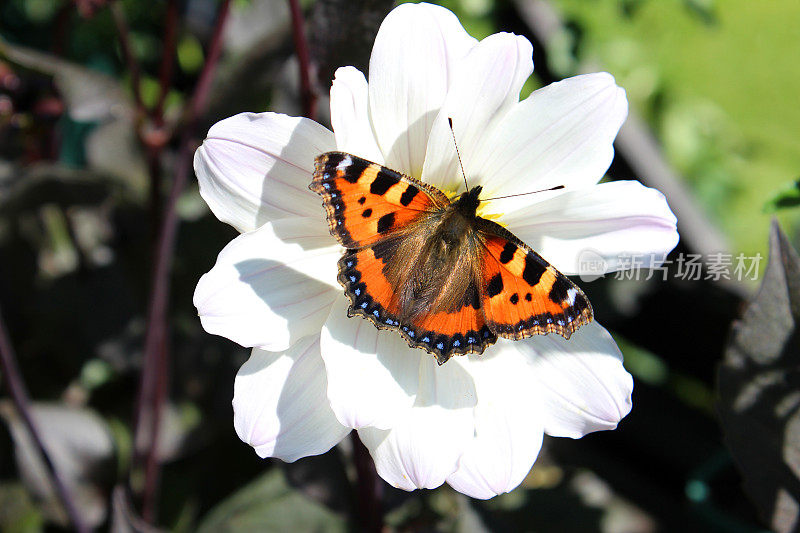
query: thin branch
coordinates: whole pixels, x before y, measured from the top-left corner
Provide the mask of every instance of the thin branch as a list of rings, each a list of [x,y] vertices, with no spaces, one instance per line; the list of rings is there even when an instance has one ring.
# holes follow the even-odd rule
[[[74,498],[67,484],[50,458],[44,444],[41,433],[32,414],[29,397],[2,317],[2,313],[0,311],[0,361],[3,377],[13,402],[29,432],[44,462],[59,497],[75,530],[82,533],[90,531],[88,526],[83,522]]]
[[[128,25],[121,3],[118,1],[114,1],[109,6],[117,31],[119,40],[127,70],[130,74],[133,95],[137,110],[140,114],[144,113],[145,107],[142,98],[140,88],[140,67],[138,61],[133,53]]]
[[[300,78],[300,87],[303,113],[306,118],[315,119],[316,111],[316,97],[312,89],[310,81],[310,59],[308,43],[305,33],[303,14],[298,0],[289,0],[291,14],[294,42],[299,64]]]
[[[167,8],[166,18],[162,48],[162,54],[161,63],[159,69],[159,85],[160,87],[159,98],[153,111],[154,121],[158,127],[162,127],[164,122],[163,116],[164,106],[170,88],[173,75],[176,53],[179,16],[179,4],[178,0],[169,0]]]
[[[159,479],[158,442],[162,409],[166,397],[167,385],[166,375],[169,367],[167,312],[169,301],[170,276],[179,220],[176,208],[177,201],[186,184],[191,169],[192,155],[195,147],[194,130],[198,116],[206,104],[209,88],[222,49],[222,31],[228,15],[230,0],[224,0],[219,10],[206,61],[185,114],[187,118],[183,125],[177,166],[169,197],[166,204],[157,245],[145,341],[143,366],[137,408],[134,438],[137,448],[137,462],[141,462],[142,451],[146,450],[145,467],[145,485],[143,494],[142,513],[145,520],[152,522],[155,515],[155,502]],[[149,422],[149,441],[144,449],[139,447],[144,442],[145,422]]]
[[[211,83],[222,49],[222,33],[229,9],[230,0],[223,0],[222,5],[220,6],[216,23],[204,66],[187,109],[187,113],[184,116],[186,123],[186,127],[185,131],[193,130],[198,117],[207,104]]]

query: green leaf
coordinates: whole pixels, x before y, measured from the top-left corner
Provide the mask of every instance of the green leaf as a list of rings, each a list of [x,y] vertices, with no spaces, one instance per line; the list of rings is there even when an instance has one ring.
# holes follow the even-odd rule
[[[770,238],[770,261],[760,289],[745,311],[742,319],[734,324],[725,359],[718,372],[719,412],[726,443],[744,478],[744,488],[770,526],[778,531],[792,531],[800,518],[800,474],[796,458],[800,456],[800,336],[797,327],[800,322],[800,258],[774,222]]]
[[[272,469],[235,493],[219,504],[207,515],[198,528],[198,533],[225,532],[240,532],[258,531],[263,532],[308,531],[343,532],[349,530],[344,517],[332,512],[325,507],[308,498],[288,485],[281,470],[272,467]]]
[[[768,213],[772,213],[782,209],[790,208],[800,206],[800,178],[782,188],[767,201],[764,206],[763,211]]]

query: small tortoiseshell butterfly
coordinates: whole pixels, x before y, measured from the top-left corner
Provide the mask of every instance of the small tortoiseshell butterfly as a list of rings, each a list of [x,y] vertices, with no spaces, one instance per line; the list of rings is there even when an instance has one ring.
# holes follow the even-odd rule
[[[481,186],[473,187],[451,202],[445,194],[435,187],[382,166],[343,152],[328,152],[317,157],[310,189],[322,196],[331,233],[347,249],[339,262],[338,279],[350,301],[348,316],[358,315],[370,320],[377,328],[397,330],[411,347],[421,348],[435,355],[440,365],[456,354],[481,353],[500,337],[518,340],[538,334],[557,333],[568,339],[575,330],[593,319],[592,307],[582,290],[504,227],[477,215]]]

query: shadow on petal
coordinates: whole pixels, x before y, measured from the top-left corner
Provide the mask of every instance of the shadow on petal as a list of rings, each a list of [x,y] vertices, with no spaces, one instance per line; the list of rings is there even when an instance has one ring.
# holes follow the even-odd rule
[[[251,259],[238,262],[234,265],[239,273],[239,280],[250,287],[256,296],[265,303],[271,313],[284,319],[289,339],[295,339],[312,334],[318,334],[330,311],[331,306],[337,295],[337,291],[330,285],[300,272],[281,262],[267,259]],[[262,328],[271,327],[263,323]]]
[[[388,151],[384,150],[386,165],[394,170],[417,179],[421,179],[428,140],[436,117],[440,110],[436,109],[425,113],[396,138]],[[421,154],[416,153],[421,150]]]
[[[270,352],[254,349],[250,358],[242,367],[237,376],[234,398],[235,426],[240,438],[252,446],[260,457],[275,457],[291,462],[301,457],[324,453],[349,433],[349,429],[339,424],[330,408],[326,394],[327,383],[324,366],[319,355],[319,343],[312,337],[306,337],[284,352]]]
[[[303,213],[314,210],[313,205],[319,201],[319,209],[321,228],[326,228],[324,213],[319,196],[307,188],[312,179],[315,158],[321,154],[335,149],[335,143],[323,143],[318,139],[314,139],[307,130],[308,126],[301,122],[292,132],[280,153],[270,155],[289,169],[294,169],[279,178],[273,176],[274,172],[265,173],[262,183],[261,198],[265,200],[259,205],[257,220],[266,221],[286,217],[285,211],[279,206],[292,206],[296,204],[303,207]],[[304,175],[305,181],[299,178]],[[325,128],[314,123],[319,128]]]

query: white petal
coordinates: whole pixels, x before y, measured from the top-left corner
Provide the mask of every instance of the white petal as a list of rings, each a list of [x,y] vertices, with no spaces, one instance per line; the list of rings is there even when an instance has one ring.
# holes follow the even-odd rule
[[[553,334],[517,341],[513,345],[529,358],[538,381],[536,388],[542,395],[542,412],[545,418],[545,431],[548,435],[578,438],[593,431],[614,429],[618,423],[631,409],[632,378],[622,365],[622,355],[614,341],[605,329],[595,322],[583,326],[567,340],[560,336]]]
[[[470,175],[480,178],[485,189],[484,197],[518,194],[560,185],[570,188],[595,184],[602,178],[613,158],[613,141],[627,114],[627,102],[624,90],[616,86],[614,78],[606,72],[573,77],[547,86],[532,93],[528,98],[514,106],[495,126],[475,156],[474,166],[470,166]],[[486,203],[487,213],[509,213],[530,203],[528,195]]]
[[[419,369],[433,357],[421,350],[409,348],[406,342],[396,332],[380,331],[368,321],[360,317],[349,318],[347,314],[348,300],[341,294],[332,307],[329,317],[322,330],[322,354],[328,374],[328,396],[333,409],[341,423],[352,428],[371,426],[388,429],[412,406],[419,387]]]
[[[234,385],[234,425],[239,438],[252,446],[260,457],[276,457],[290,462],[302,457],[324,453],[346,436],[350,430],[338,423],[327,402],[325,369],[320,355],[318,337],[311,336],[300,340],[288,350],[281,352],[269,352],[254,348],[251,356],[238,372]]]
[[[650,268],[661,263],[668,252],[674,248],[678,241],[675,216],[671,211],[662,193],[634,181],[619,181],[604,183],[566,192],[515,211],[503,217],[503,221],[514,234],[535,250],[564,274],[603,273],[622,269],[635,260],[638,267]],[[597,268],[602,260],[602,272]]]
[[[419,369],[419,388],[414,407],[406,411],[391,429],[363,428],[359,430],[359,436],[372,455],[378,474],[392,486],[407,490],[439,487],[457,468],[458,460],[472,440],[475,429],[473,412],[476,402],[475,387],[471,376],[460,365],[449,362],[441,366],[437,365],[432,355],[423,359]]]
[[[336,140],[337,149],[363,158],[376,163],[383,164],[383,157],[377,144],[369,118],[368,101],[368,85],[364,76],[356,67],[348,66],[337,69],[330,93],[331,122],[333,127]]]
[[[272,113],[243,113],[221,121],[211,127],[205,140],[195,153],[194,166],[199,182],[201,194],[215,215],[222,221],[230,224],[241,232],[250,231],[271,220],[293,216],[316,216],[321,212],[319,196],[308,190],[316,155],[335,149],[334,136],[329,130],[311,120]]]
[[[266,224],[259,229],[239,236],[222,250],[214,267],[199,280],[194,297],[194,303],[198,310],[202,324],[207,332],[223,336],[247,347],[259,346],[271,350],[285,350],[300,337],[319,332],[340,289],[336,276],[341,249],[327,232],[326,224],[319,217],[282,219]]]
[[[510,346],[511,342],[501,340],[491,354],[458,359],[474,378],[478,400],[475,412],[476,435],[460,460],[458,470],[446,480],[456,490],[472,497],[486,499],[512,490],[520,484],[530,470],[540,450],[544,431],[539,396],[535,390],[537,383],[531,367],[517,349]]]
[[[424,180],[443,189],[463,189],[463,182],[454,145],[453,136],[448,123],[448,118],[452,118],[454,132],[469,181],[471,186],[470,162],[491,126],[514,104],[518,102],[521,87],[533,71],[532,47],[529,41],[523,37],[507,33],[499,33],[487,37],[470,50],[467,56],[457,63],[454,70],[453,81],[431,131],[422,175]]]
[[[451,79],[453,66],[478,42],[467,34],[454,14],[445,8],[428,4],[402,4],[390,12],[381,25],[372,52],[369,69],[369,102],[372,125],[387,166],[412,176],[421,176],[428,138],[433,122],[445,98]]]

